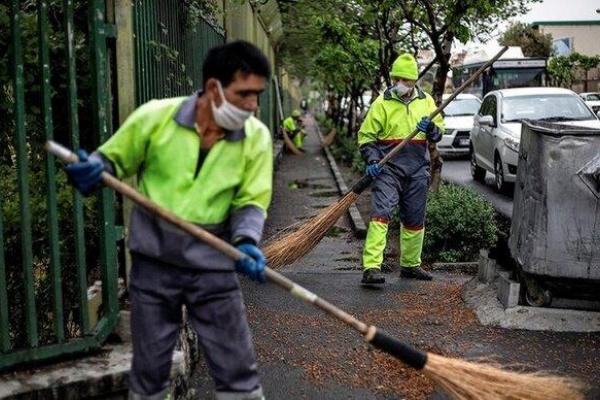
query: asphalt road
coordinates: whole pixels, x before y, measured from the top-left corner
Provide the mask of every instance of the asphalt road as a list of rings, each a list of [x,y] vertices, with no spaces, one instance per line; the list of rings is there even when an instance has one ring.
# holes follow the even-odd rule
[[[467,186],[472,188],[481,194],[491,202],[498,212],[511,219],[512,215],[513,201],[512,196],[498,193],[494,187],[494,179],[492,174],[488,172],[486,176],[486,180],[485,185],[476,181],[471,178],[469,161],[464,159],[444,159],[442,173],[442,177],[445,181],[458,184],[463,186]]]

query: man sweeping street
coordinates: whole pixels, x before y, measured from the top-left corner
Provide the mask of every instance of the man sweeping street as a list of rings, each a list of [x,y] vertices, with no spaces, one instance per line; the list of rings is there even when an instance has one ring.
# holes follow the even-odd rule
[[[137,175],[139,191],[158,205],[232,243],[247,256],[235,263],[221,253],[138,207],[132,211],[128,245],[132,256],[130,291],[133,356],[130,378],[130,399],[162,399],[166,397],[172,356],[182,319],[182,305],[186,306],[191,324],[196,332],[216,388],[216,399],[263,399],[252,342],[236,271],[264,283],[265,258],[258,247],[272,190],[272,148],[268,128],[251,114],[258,108],[258,97],[263,90],[270,75],[269,62],[259,49],[249,43],[238,41],[210,49],[203,64],[203,90],[186,97],[150,101],[136,110],[112,137],[90,156],[80,149],[80,161],[65,167],[72,181],[82,193],[89,194],[99,185],[104,169],[119,178]]]
[[[301,112],[297,109],[292,111],[291,115],[283,121],[283,128],[287,133],[296,148],[303,151],[304,140],[306,136],[306,134],[302,128],[303,128],[301,117]]]
[[[402,278],[412,278],[422,280],[431,280],[432,276],[421,268],[421,256],[423,243],[426,202],[429,180],[429,158],[427,148],[427,141],[437,142],[441,139],[444,126],[442,117],[438,115],[432,120],[428,117],[436,108],[433,98],[416,86],[418,75],[418,66],[413,56],[409,54],[402,54],[393,63],[390,74],[393,85],[385,90],[372,104],[358,134],[358,142],[362,156],[367,164],[366,173],[375,179],[372,189],[371,216],[363,252],[363,284],[384,284],[386,278],[380,273],[387,239],[388,225],[392,215],[392,211],[397,205],[401,223],[400,256],[400,274]],[[413,132],[416,128],[420,133],[412,140],[382,168],[377,164],[390,150]]]

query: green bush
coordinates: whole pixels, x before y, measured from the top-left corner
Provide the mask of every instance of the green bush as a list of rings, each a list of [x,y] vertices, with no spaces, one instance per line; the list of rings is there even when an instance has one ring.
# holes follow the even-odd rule
[[[336,135],[335,141],[333,145],[330,149],[335,158],[348,166],[352,167],[357,173],[362,174],[365,168],[365,164],[360,153],[356,137],[348,136],[344,130]]]
[[[439,192],[429,195],[426,216],[426,229],[424,247],[424,258],[429,261],[452,262],[471,261],[476,259],[479,250],[483,248],[489,248],[496,244],[498,233],[498,229],[495,218],[495,211],[490,203],[481,196],[470,189],[454,185],[441,185]]]

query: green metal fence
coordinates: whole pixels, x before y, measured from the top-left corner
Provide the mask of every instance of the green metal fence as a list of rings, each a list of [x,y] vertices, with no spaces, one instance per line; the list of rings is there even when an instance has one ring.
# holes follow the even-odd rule
[[[187,95],[202,87],[202,64],[205,56],[209,49],[225,42],[225,34],[222,28],[202,17],[189,12],[185,3],[177,0],[136,0],[134,4],[134,13],[136,84],[136,103],[139,105],[152,99]],[[269,85],[261,96],[259,117],[272,131],[276,126],[275,118],[274,89]]]
[[[0,49],[0,53],[9,55],[10,75],[0,75],[0,84],[6,96],[0,106],[3,115],[0,127],[0,280],[0,370],[27,362],[98,348],[116,324],[118,316],[116,231],[114,220],[114,197],[107,188],[96,197],[84,200],[70,188],[53,157],[45,154],[42,147],[45,140],[55,139],[72,146],[91,149],[110,135],[110,118],[109,63],[107,57],[107,38],[113,30],[106,22],[104,0],[76,3],[70,0],[26,2],[11,0],[9,9],[10,23],[10,49]],[[96,279],[102,280],[102,310],[98,323],[93,326],[89,323],[87,288]],[[85,69],[80,75],[78,68]]]
[[[178,0],[135,0],[134,5],[134,14],[136,82],[136,101],[138,105],[152,99],[187,95],[202,86],[202,63],[208,49],[225,42],[224,31],[200,16],[190,13],[185,3]]]
[[[119,62],[115,62],[115,26],[108,22],[115,0],[91,0],[84,2],[68,0],[11,1],[0,4],[0,13],[5,12],[10,18],[0,20],[0,31],[10,32],[10,41],[0,41],[0,66],[6,63],[10,68],[0,68],[0,218],[0,371],[20,364],[98,349],[117,323],[118,313],[117,289],[119,249],[116,242],[122,239],[122,229],[114,222],[120,215],[119,204],[110,190],[104,188],[95,196],[83,198],[72,189],[58,163],[42,149],[46,139],[54,139],[73,148],[94,149],[111,135],[117,114],[113,97]],[[186,95],[202,86],[202,62],[208,49],[225,41],[223,29],[188,11],[186,3],[175,0],[134,0],[133,6],[135,65],[135,92],[137,105],[152,99]],[[277,127],[275,87],[272,83],[260,97],[260,118],[273,130]],[[102,304],[98,319],[89,311],[88,288],[97,280],[102,280]]]

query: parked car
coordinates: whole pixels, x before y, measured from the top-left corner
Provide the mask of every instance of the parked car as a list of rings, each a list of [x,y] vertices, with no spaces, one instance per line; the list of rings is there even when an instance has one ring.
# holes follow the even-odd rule
[[[493,173],[495,177],[495,186],[498,191],[505,192],[511,189],[516,178],[521,130],[521,123],[524,119],[535,121],[558,122],[562,124],[600,129],[600,119],[590,109],[578,95],[568,89],[538,87],[534,88],[517,88],[492,91],[485,96],[478,112],[474,119],[474,125],[471,131],[471,174],[475,180],[483,181],[487,172]]]
[[[470,94],[459,94],[455,99],[451,101],[444,111],[445,128],[445,132],[441,140],[438,144],[438,150],[442,156],[455,155],[468,155],[470,146],[470,132],[473,126],[473,117],[477,112],[481,104],[481,100],[474,95]],[[444,100],[448,99],[449,95],[444,95]]]
[[[579,94],[586,103],[594,112],[595,113],[599,113],[600,111],[600,93],[596,92],[585,92]]]

